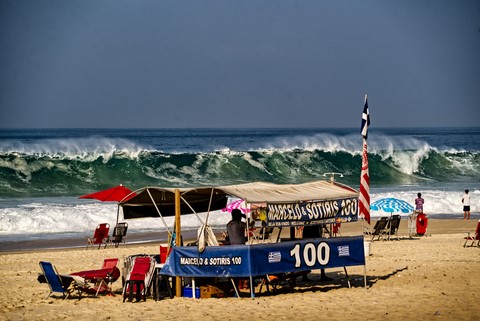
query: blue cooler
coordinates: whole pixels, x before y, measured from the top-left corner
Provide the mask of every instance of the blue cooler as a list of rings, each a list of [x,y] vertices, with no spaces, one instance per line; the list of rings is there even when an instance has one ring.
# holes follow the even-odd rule
[[[193,298],[193,294],[192,287],[190,286],[185,286],[183,289],[183,297],[186,297]],[[197,287],[195,289],[195,298],[198,299],[200,298],[200,289],[201,288]]]

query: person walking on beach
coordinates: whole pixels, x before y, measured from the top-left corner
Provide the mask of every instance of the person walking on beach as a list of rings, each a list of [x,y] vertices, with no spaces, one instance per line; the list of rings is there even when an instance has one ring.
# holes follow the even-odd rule
[[[421,196],[421,193],[419,193],[418,192],[417,197],[415,200],[415,206],[416,204],[415,212],[418,213],[423,213],[423,208],[424,200]]]
[[[470,218],[470,200],[469,191],[470,190],[466,189],[464,195],[462,199],[464,216],[464,220],[469,220]]]

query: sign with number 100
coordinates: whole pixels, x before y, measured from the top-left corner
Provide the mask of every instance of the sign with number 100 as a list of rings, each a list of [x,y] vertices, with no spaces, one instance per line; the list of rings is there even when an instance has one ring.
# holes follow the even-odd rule
[[[298,268],[302,266],[303,261],[307,267],[311,267],[316,266],[317,262],[322,266],[328,264],[330,259],[330,246],[325,242],[321,242],[317,245],[310,243],[304,243],[303,250],[301,244],[296,244],[290,252],[290,256],[295,257],[295,268]]]

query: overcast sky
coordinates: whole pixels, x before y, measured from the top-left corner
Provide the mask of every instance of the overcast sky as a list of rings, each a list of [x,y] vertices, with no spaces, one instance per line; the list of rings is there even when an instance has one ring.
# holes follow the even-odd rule
[[[73,128],[82,127],[177,128],[202,127],[360,127],[364,96],[367,92],[373,127],[393,127],[480,126],[480,0],[408,0],[394,1],[372,0],[290,1],[274,0],[238,1],[166,0],[0,0],[0,128]]]

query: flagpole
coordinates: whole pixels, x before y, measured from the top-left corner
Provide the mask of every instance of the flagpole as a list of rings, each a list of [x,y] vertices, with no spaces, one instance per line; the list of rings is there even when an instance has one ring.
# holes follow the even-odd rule
[[[367,223],[370,224],[370,195],[369,191],[370,187],[369,175],[368,162],[368,148],[367,144],[368,132],[368,127],[370,124],[370,120],[368,107],[367,94],[365,94],[364,109],[362,115],[361,134],[363,139],[362,158],[362,162],[360,180],[359,207],[359,214],[362,215],[362,235],[365,228],[364,221],[367,220]],[[367,287],[366,270],[366,264],[364,264],[364,287]]]

